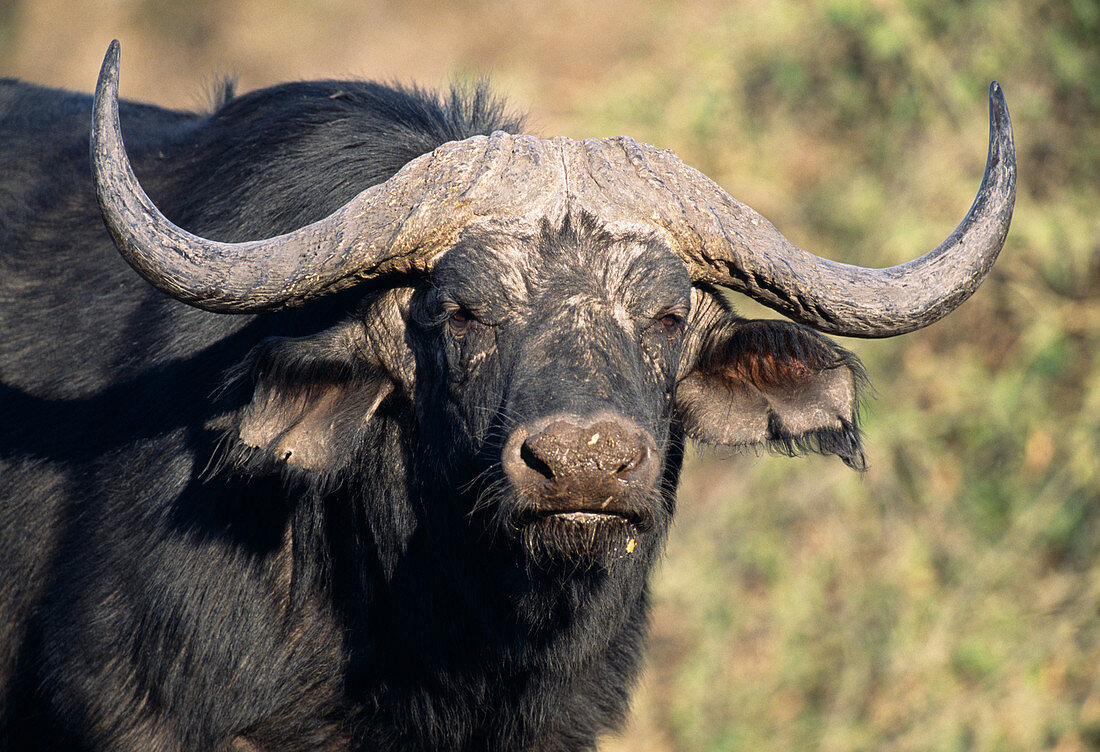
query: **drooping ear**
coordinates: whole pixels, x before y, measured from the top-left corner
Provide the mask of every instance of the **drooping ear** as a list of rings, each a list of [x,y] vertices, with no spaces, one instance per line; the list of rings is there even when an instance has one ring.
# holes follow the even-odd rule
[[[743,320],[726,313],[701,335],[693,360],[676,387],[676,411],[688,435],[705,443],[733,446],[762,445],[792,455],[807,451],[838,455],[847,465],[859,470],[866,469],[858,425],[860,392],[867,382],[862,365],[854,355],[806,327],[786,321]]]
[[[347,464],[376,410],[395,389],[394,381],[384,368],[363,355],[344,331],[337,329],[306,338],[273,338],[260,343],[250,357],[245,378],[253,383],[252,400],[240,412],[236,427],[238,437],[244,445],[260,451],[263,460],[289,464],[301,469],[317,472],[336,472]]]

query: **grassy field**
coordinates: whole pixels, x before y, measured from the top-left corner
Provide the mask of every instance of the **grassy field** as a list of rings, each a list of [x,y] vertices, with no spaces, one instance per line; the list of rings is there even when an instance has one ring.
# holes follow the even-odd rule
[[[776,0],[772,2],[519,2],[403,3],[128,0],[37,1],[0,7],[0,73],[88,90],[109,39],[123,39],[123,94],[184,107],[201,105],[209,82],[230,71],[246,89],[289,78],[354,75],[434,84],[489,73],[543,135],[602,136],[624,133],[672,149],[770,219],[796,243],[838,260],[879,267],[907,260],[935,246],[964,214],[976,190],[985,157],[988,82],[1001,81],[1014,117],[1021,182],[1012,232],[992,277],[958,312],[924,331],[894,340],[843,342],[865,360],[878,393],[865,412],[870,470],[860,477],[833,459],[695,453],[688,466],[677,524],[658,578],[649,664],[628,729],[603,745],[606,752],[724,751],[1071,752],[1100,749],[1100,4],[1095,0]]]

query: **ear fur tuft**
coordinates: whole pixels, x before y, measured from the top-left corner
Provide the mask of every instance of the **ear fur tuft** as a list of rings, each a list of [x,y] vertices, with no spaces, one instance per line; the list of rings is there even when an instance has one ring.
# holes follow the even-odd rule
[[[747,321],[728,314],[711,325],[702,338],[693,367],[681,378],[677,390],[677,411],[688,435],[703,442],[731,446],[763,446],[789,456],[812,452],[838,455],[847,465],[861,471],[866,467],[858,424],[861,396],[867,384],[865,372],[857,357],[821,335],[801,325],[783,321]]]

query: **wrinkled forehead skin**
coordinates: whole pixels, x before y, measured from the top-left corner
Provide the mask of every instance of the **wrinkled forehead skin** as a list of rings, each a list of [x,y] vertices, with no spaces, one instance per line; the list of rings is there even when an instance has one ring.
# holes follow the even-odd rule
[[[560,226],[542,217],[538,227],[513,227],[505,233],[468,232],[459,243],[438,259],[433,273],[434,291],[443,313],[463,309],[492,331],[490,336],[468,336],[454,367],[470,376],[491,359],[506,374],[504,399],[510,415],[527,420],[565,410],[582,415],[605,411],[628,414],[656,432],[679,364],[682,341],[677,325],[666,331],[657,321],[668,314],[682,321],[691,314],[692,288],[687,268],[653,232],[621,234],[605,231],[599,218],[570,215]]]
[[[459,297],[451,301],[491,318],[496,310],[527,317],[538,307],[537,314],[547,315],[546,307],[576,307],[589,302],[608,307],[623,327],[629,318],[657,314],[659,309],[681,305],[680,315],[686,316],[691,286],[686,266],[654,232],[638,225],[621,225],[618,232],[607,230],[601,218],[573,215],[563,231],[561,221],[539,216],[539,226],[530,226],[526,220],[513,222],[508,230],[500,232],[468,230],[457,244],[437,259],[432,277],[443,294]]]

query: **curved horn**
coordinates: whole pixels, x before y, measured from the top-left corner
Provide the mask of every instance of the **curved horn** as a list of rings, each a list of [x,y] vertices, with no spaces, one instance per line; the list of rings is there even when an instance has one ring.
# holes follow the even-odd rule
[[[918,260],[885,269],[868,269],[822,259],[791,244],[771,224],[671,153],[625,138],[597,140],[542,139],[498,133],[449,143],[408,163],[387,182],[367,189],[329,217],[294,232],[271,239],[244,243],[220,243],[195,236],[168,222],[142,191],[125,157],[117,115],[118,44],[116,40],[104,60],[93,113],[92,162],[98,199],[107,225],[123,255],[149,282],[176,298],[205,309],[224,312],[253,312],[291,307],[353,285],[365,278],[392,272],[423,271],[471,225],[522,232],[568,211],[586,210],[606,223],[644,230],[657,226],[689,266],[693,279],[739,290],[789,317],[824,332],[859,337],[888,337],[925,327],[950,312],[972,294],[989,271],[1007,235],[1015,197],[1016,165],[1009,114],[999,84],[990,86],[990,143],[985,175],[971,211],[944,243]]]
[[[111,43],[101,70],[93,108],[91,159],[97,197],[106,224],[124,258],[155,287],[180,300],[206,310],[233,313],[268,311],[292,307],[354,285],[366,278],[388,273],[427,270],[435,256],[452,244],[465,227],[493,212],[495,216],[511,217],[537,212],[545,186],[521,179],[527,165],[545,163],[540,151],[507,145],[508,138],[477,137],[448,144],[411,162],[386,182],[367,189],[328,217],[291,233],[263,240],[230,244],[204,239],[179,228],[164,217],[140,187],[126,156],[118,116],[119,43]],[[500,199],[501,185],[508,185],[505,199]]]
[[[956,308],[976,290],[991,268],[1005,240],[1011,220],[1016,188],[1016,163],[1010,119],[1001,88],[995,81],[989,88],[990,126],[988,157],[981,186],[967,216],[941,245],[918,259],[889,268],[871,269],[825,260],[793,245],[759,214],[735,200],[702,174],[682,164],[673,154],[620,138],[619,144],[636,171],[653,188],[659,185],[662,200],[646,197],[658,207],[652,220],[664,229],[676,251],[688,262],[693,279],[741,291],[792,319],[827,333],[868,338],[895,336],[927,326]]]

